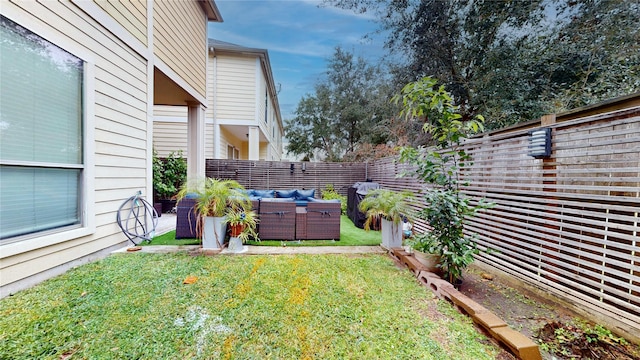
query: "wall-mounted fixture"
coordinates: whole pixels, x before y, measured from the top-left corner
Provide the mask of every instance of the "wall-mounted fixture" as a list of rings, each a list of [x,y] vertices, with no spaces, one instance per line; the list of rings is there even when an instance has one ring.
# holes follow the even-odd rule
[[[535,130],[529,131],[529,136],[528,155],[537,158],[548,158],[551,154],[551,128],[542,128]]]
[[[303,172],[307,171],[306,170],[306,164],[304,161],[301,166],[302,173]]]
[[[295,165],[292,163],[290,165],[290,173],[293,174],[294,172]]]

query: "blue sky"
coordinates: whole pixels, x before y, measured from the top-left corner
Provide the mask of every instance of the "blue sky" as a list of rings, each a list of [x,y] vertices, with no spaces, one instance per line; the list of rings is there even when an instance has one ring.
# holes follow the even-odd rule
[[[374,35],[377,26],[370,17],[345,11],[340,9],[318,6],[321,2],[313,0],[215,0],[224,21],[220,23],[209,23],[209,37],[243,46],[268,50],[275,83],[282,87],[278,97],[283,120],[292,117],[298,103],[304,95],[313,93],[314,85],[327,69],[327,60],[331,58],[337,46],[374,62],[382,56],[383,37]],[[373,35],[374,40],[365,40],[364,35]]]

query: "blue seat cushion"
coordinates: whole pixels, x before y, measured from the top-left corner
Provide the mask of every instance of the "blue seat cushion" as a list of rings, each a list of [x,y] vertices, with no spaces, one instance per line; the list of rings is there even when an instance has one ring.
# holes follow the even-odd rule
[[[311,189],[307,190],[295,190],[296,192],[296,196],[295,194],[296,200],[305,200],[308,198],[313,198],[315,195],[315,189]]]
[[[253,190],[253,196],[260,198],[274,198],[275,196],[275,191],[273,190]]]
[[[277,190],[275,191],[278,198],[291,198],[295,199],[296,198],[297,190]]]

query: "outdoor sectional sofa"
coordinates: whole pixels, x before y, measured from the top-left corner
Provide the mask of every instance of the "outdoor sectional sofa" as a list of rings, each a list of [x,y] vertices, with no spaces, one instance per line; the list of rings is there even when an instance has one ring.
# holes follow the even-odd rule
[[[259,216],[258,231],[259,238],[263,240],[340,240],[340,225],[341,205],[339,200],[323,200],[315,198],[315,189],[305,190],[246,190],[252,202],[253,209]],[[195,225],[197,216],[194,207],[196,199],[191,198],[185,198],[177,205],[177,216],[176,235],[177,239],[196,237]]]
[[[315,189],[305,190],[248,190],[254,209],[259,215],[258,233],[261,240],[340,240],[340,222],[341,208],[339,200],[323,200],[315,198]]]

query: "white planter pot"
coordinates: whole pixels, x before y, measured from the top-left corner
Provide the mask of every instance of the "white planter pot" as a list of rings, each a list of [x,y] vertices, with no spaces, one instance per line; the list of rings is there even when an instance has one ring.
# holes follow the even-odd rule
[[[418,251],[413,250],[413,253],[416,259],[427,268],[427,271],[434,273],[440,273],[441,271],[437,266],[440,261],[440,256],[435,254],[425,253]]]
[[[243,244],[241,239],[237,237],[230,237],[228,248],[229,253],[230,252],[237,253],[241,253],[247,251],[247,249]]]
[[[402,247],[402,228],[401,223],[395,223],[382,218],[381,223],[382,247],[389,249],[394,248],[398,248]]]
[[[226,225],[224,217],[205,217],[204,220],[203,238],[202,242],[203,246],[203,249],[221,249],[224,244],[225,237],[226,233]]]

